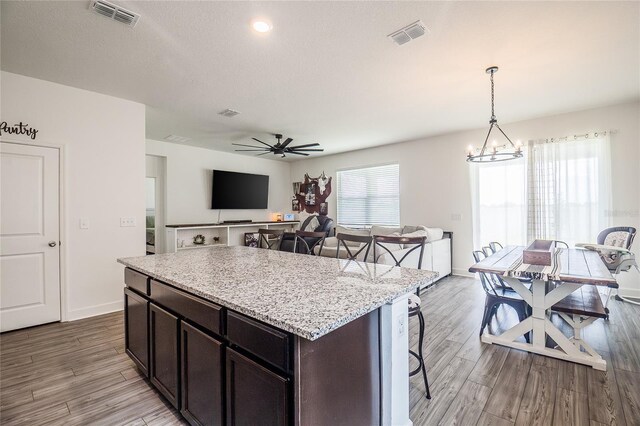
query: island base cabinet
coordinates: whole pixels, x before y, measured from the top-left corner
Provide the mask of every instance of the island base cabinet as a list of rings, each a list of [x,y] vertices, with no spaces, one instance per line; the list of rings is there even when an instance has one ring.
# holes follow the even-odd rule
[[[150,380],[175,408],[179,409],[180,372],[179,367],[179,319],[175,316],[154,304],[150,303],[149,311],[150,335]]]
[[[148,319],[149,303],[147,299],[125,287],[124,292],[125,344],[125,351],[143,373],[148,378],[149,349],[148,334]]]
[[[180,326],[181,334],[182,375],[181,412],[191,425],[223,425],[223,386],[222,382],[223,366],[222,362],[223,352],[222,343],[183,321]]]
[[[289,424],[289,380],[275,373],[251,360],[230,348],[226,348],[226,392],[227,406],[226,421],[227,425],[242,426],[242,425],[283,426]]]

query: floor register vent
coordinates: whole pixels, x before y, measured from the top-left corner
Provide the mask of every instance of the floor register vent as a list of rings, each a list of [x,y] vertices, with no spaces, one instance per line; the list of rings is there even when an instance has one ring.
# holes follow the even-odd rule
[[[112,19],[133,28],[137,23],[140,17],[140,15],[109,2],[102,0],[92,0],[90,6],[90,8],[96,13]]]

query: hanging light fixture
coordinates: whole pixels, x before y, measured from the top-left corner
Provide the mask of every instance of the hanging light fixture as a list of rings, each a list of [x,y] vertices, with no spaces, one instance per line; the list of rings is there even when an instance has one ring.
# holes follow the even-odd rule
[[[486,73],[490,74],[491,88],[491,112],[490,127],[482,147],[479,151],[471,145],[467,148],[467,162],[493,162],[510,160],[522,157],[522,144],[518,140],[515,145],[499,126],[494,111],[494,83],[493,76],[498,70],[498,66],[493,66],[486,69]],[[498,145],[497,141],[493,140],[490,147],[487,146],[490,137],[494,127],[498,129],[508,142],[508,144]]]

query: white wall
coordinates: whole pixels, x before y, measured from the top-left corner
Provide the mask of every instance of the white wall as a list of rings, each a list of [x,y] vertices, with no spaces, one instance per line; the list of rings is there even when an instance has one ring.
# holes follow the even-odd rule
[[[145,193],[144,188],[145,164],[144,150],[145,130],[145,110],[142,104],[2,71],[0,75],[1,97],[1,119],[10,123],[22,121],[39,130],[35,142],[24,136],[3,136],[3,140],[16,140],[29,144],[44,143],[63,147],[64,193],[62,222],[63,228],[61,251],[63,258],[63,316],[71,320],[122,309],[123,271],[116,258],[144,254]],[[138,227],[120,228],[120,217],[136,217]],[[80,217],[89,218],[90,228],[86,230],[79,229]]]
[[[323,170],[335,179],[336,171],[340,169],[396,162],[400,163],[401,224],[422,224],[454,231],[454,273],[465,273],[472,262],[471,252],[473,247],[469,167],[465,160],[465,151],[468,144],[481,145],[488,129],[483,128],[477,130],[455,133],[413,141],[295,162],[292,166],[292,181],[301,181],[307,171],[311,176],[318,176]],[[570,135],[592,131],[615,130],[615,134],[611,136],[612,152],[613,210],[612,225],[632,225],[640,230],[640,129],[640,104],[636,102],[507,124],[503,123],[502,128],[514,139],[526,140]],[[620,282],[626,293],[640,295],[640,279],[635,271],[621,277]],[[335,218],[336,212],[335,191],[329,198],[330,216]],[[640,260],[640,236],[633,246]],[[461,221],[452,220],[453,214],[461,214]]]
[[[212,169],[238,172],[269,175],[269,193],[268,210],[222,210],[219,220],[247,219],[258,220],[271,220],[271,213],[289,212],[292,194],[290,175],[290,165],[286,162],[211,150],[202,148],[154,140],[146,140],[146,154],[166,157],[166,224],[203,223],[217,222],[219,210],[211,210]]]

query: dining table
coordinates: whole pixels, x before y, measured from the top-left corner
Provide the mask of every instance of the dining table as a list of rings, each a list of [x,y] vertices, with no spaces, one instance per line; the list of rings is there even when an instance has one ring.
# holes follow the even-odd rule
[[[574,324],[570,324],[574,330],[574,336],[567,337],[551,320],[551,307],[584,286],[614,286],[616,281],[596,251],[568,248],[556,248],[552,257],[551,265],[535,265],[524,263],[523,256],[524,246],[507,246],[470,267],[468,272],[492,274],[498,275],[507,284],[531,307],[531,315],[512,327],[498,335],[492,334],[487,330],[481,335],[481,341],[490,344],[497,344],[571,362],[587,365],[602,371],[606,371],[606,361],[586,342],[582,339],[579,331],[584,324],[579,324],[584,320],[588,325],[594,318],[577,318]],[[532,338],[529,343],[521,341],[520,337],[532,331]],[[555,342],[555,347],[547,347],[547,336]],[[568,321],[574,320],[563,316]]]

